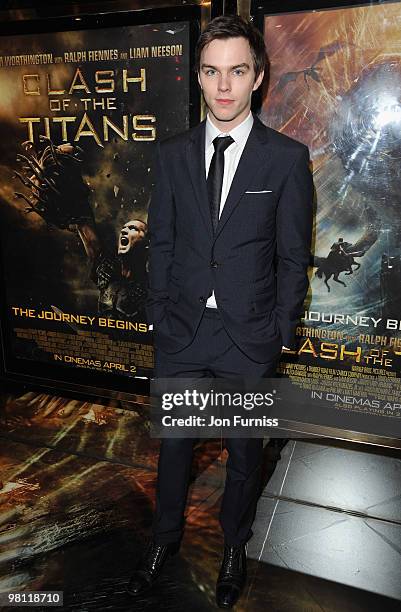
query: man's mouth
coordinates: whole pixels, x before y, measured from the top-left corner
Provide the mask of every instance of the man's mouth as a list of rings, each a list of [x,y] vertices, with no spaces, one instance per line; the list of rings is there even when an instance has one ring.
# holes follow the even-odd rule
[[[128,238],[126,237],[128,236],[121,236],[120,241],[121,246],[128,246],[129,242]]]
[[[234,100],[230,99],[216,99],[217,103],[223,105],[228,105],[234,102]]]

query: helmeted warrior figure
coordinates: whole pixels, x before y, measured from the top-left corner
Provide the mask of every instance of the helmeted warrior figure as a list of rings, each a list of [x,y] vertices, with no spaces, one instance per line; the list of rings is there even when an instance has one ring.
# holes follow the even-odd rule
[[[147,224],[139,219],[129,220],[120,230],[117,252],[109,252],[101,245],[93,212],[89,201],[90,191],[81,174],[82,152],[80,147],[68,143],[56,146],[47,138],[41,135],[39,147],[30,141],[23,143],[24,154],[18,154],[17,159],[21,166],[21,171],[14,173],[30,192],[29,196],[18,191],[15,196],[27,202],[26,212],[39,214],[51,227],[77,232],[83,244],[86,253],[92,264],[91,278],[99,288],[98,311],[107,317],[141,318],[145,320],[145,305],[147,293]]]

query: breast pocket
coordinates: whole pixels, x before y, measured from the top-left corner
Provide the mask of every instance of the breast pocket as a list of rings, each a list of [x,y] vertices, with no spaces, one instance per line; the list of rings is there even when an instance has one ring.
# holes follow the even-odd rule
[[[242,202],[241,209],[241,213],[248,216],[247,222],[252,224],[255,228],[255,233],[263,235],[267,232],[271,232],[275,223],[277,203],[276,194],[271,190],[260,190],[254,189],[248,189],[245,193]]]
[[[243,200],[247,206],[252,207],[257,207],[261,206],[266,207],[266,210],[274,210],[277,202],[277,198],[275,193],[271,190],[265,189],[249,189],[244,193]]]
[[[252,194],[256,195],[261,194],[273,194],[273,191],[271,190],[266,189],[262,190],[248,190],[244,193],[248,194]]]

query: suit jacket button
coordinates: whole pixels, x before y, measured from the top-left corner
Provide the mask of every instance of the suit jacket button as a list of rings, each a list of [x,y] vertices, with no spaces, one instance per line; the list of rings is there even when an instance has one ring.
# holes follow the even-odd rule
[[[199,297],[199,302],[203,303],[205,300],[206,299],[202,296]]]
[[[211,261],[210,265],[212,268],[216,268],[218,267],[218,263],[217,262],[213,260],[214,261]]]

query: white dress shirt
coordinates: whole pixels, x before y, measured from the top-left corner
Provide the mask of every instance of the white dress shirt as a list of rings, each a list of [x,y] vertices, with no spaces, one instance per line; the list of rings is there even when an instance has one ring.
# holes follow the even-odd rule
[[[221,132],[212,122],[208,114],[206,119],[205,142],[205,158],[206,178],[207,178],[211,161],[214,153],[214,149],[213,140],[217,137],[231,136],[234,141],[224,152],[224,171],[219,213],[220,218],[228,194],[243,151],[253,125],[254,120],[251,111],[249,115],[237,126],[231,131],[227,133]],[[212,308],[217,308],[214,292],[214,290],[207,300],[206,306]]]

